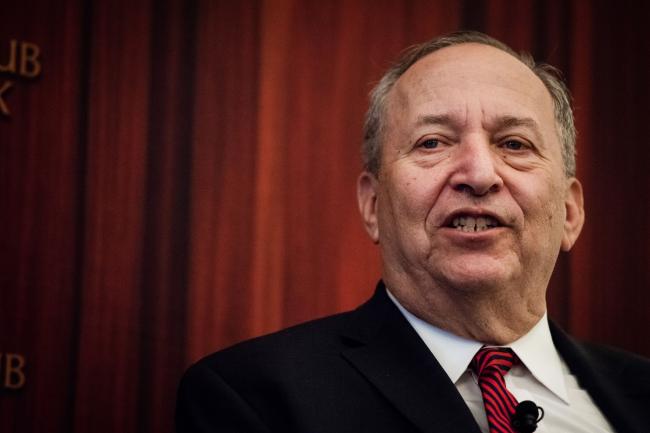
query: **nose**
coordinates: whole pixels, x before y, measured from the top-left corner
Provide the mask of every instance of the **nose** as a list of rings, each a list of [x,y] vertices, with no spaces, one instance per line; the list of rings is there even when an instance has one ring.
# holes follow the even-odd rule
[[[456,150],[457,155],[455,155],[456,161],[453,174],[450,178],[451,185],[455,190],[477,196],[482,196],[492,192],[499,191],[503,185],[503,181],[497,169],[497,157],[489,142],[483,139],[474,139],[460,144]]]

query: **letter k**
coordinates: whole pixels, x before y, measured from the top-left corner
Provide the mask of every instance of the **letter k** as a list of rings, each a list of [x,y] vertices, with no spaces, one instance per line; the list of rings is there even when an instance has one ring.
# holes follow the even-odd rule
[[[13,82],[9,81],[5,81],[1,88],[0,89],[0,112],[5,115],[8,116],[10,115],[10,112],[3,98],[5,92],[8,90],[13,86]]]

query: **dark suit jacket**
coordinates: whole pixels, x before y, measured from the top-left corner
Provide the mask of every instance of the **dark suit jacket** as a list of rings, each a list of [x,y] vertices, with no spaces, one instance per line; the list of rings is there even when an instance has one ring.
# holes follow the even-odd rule
[[[472,415],[451,381],[414,330],[386,295],[381,282],[374,296],[357,310],[314,321],[242,343],[203,359],[189,369],[182,380],[178,394],[176,425],[178,432],[277,432],[344,433],[381,432],[481,433]],[[584,345],[576,342],[553,325],[552,333],[556,346],[566,362],[618,433],[650,432],[650,424],[646,420],[650,411],[650,361],[615,350]]]

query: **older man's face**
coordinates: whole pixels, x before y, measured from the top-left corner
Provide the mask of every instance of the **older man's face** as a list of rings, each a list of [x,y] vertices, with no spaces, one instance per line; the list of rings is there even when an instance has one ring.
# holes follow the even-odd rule
[[[523,297],[529,289],[542,297],[560,249],[568,250],[578,236],[583,218],[581,188],[577,181],[564,175],[560,144],[556,130],[552,99],[542,82],[524,65],[508,54],[489,46],[474,44],[464,44],[440,50],[420,60],[401,77],[389,94],[386,133],[382,150],[379,178],[366,173],[360,179],[359,189],[360,205],[369,234],[381,246],[385,278],[392,281],[406,281],[425,287],[430,284],[470,291],[478,288],[499,286],[516,288]]]

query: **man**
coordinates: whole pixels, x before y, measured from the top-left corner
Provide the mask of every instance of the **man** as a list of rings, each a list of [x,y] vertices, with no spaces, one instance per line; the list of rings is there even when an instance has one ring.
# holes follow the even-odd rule
[[[232,347],[202,360],[190,369],[180,385],[177,413],[178,432],[504,432],[525,431],[552,432],[649,432],[641,412],[650,407],[650,362],[621,352],[578,344],[547,320],[545,293],[559,250],[569,250],[577,239],[584,221],[582,188],[575,176],[575,133],[567,89],[548,66],[539,66],[497,41],[477,32],[462,32],[439,38],[410,50],[388,71],[373,92],[365,126],[364,158],[365,168],[358,181],[358,204],[368,234],[380,247],[383,266],[382,279],[373,298],[355,311],[315,321]],[[534,401],[527,422],[517,409],[523,400]]]

